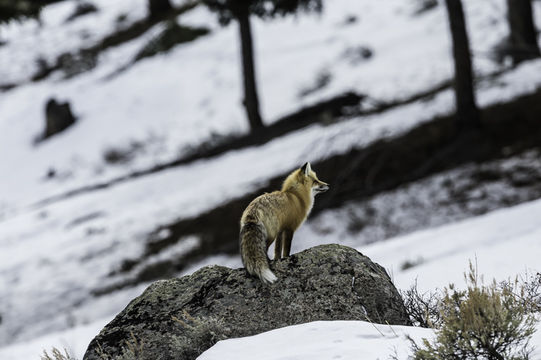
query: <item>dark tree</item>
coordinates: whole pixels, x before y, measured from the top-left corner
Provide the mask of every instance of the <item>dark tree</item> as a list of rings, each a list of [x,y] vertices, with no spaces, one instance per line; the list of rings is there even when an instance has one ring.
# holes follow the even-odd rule
[[[535,58],[540,57],[541,55],[537,39],[537,32],[534,24],[532,6],[531,0],[507,0],[509,30],[510,52],[514,65],[523,61]]]
[[[250,16],[253,15],[263,18],[271,18],[278,15],[284,16],[288,14],[295,13],[300,10],[309,11],[322,11],[322,0],[206,0],[202,1],[213,11],[217,13],[221,24],[225,26],[235,19],[239,26],[239,32],[241,44],[241,49],[244,95],[243,102],[252,132],[264,127],[259,108],[259,99],[257,89],[255,73],[255,66],[253,46],[253,39],[250,20]]]
[[[22,19],[28,17],[37,17],[42,7],[48,4],[61,1],[63,0],[0,0],[0,23],[18,19]]]
[[[148,0],[149,19],[153,19],[158,18],[163,15],[171,11],[172,10],[172,6],[169,0]]]
[[[464,14],[461,0],[445,0],[449,21],[452,38],[452,44],[455,74],[454,83],[456,107],[457,127],[459,131],[481,127],[480,114],[476,104],[474,89],[471,56]]]
[[[249,8],[244,6],[240,6],[235,13],[235,16],[238,22],[240,35],[241,44],[244,96],[243,102],[252,131],[262,128],[264,126],[261,117],[259,107],[259,98],[257,90],[255,72],[255,67],[253,47],[253,40],[251,28]]]

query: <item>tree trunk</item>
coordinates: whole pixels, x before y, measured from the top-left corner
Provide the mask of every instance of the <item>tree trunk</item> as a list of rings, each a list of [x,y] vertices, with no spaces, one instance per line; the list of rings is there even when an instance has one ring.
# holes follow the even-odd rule
[[[248,9],[245,11],[239,11],[237,14],[237,18],[239,25],[241,43],[242,63],[244,90],[244,95],[243,104],[245,107],[250,126],[252,131],[263,128],[264,127],[259,110],[259,104],[255,76],[255,71],[253,51],[253,46],[250,21]]]
[[[463,131],[469,129],[480,128],[481,124],[479,111],[476,104],[473,84],[473,80],[471,56],[463,9],[461,0],[445,0],[449,19],[450,28],[451,32],[455,74],[454,85],[455,93],[457,125],[458,131]]]
[[[537,34],[533,19],[533,14],[531,0],[507,0],[509,29],[509,37],[511,45],[511,56],[515,65],[523,61],[535,58],[541,56],[540,50],[537,40]]]
[[[151,19],[155,19],[171,11],[172,10],[172,6],[171,5],[170,0],[148,0],[149,18]]]

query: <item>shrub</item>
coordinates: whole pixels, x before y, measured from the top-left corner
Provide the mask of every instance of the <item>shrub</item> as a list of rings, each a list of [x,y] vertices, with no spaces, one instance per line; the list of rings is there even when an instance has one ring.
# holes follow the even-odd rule
[[[528,359],[531,352],[529,340],[535,329],[535,301],[538,294],[528,292],[535,288],[531,285],[520,281],[508,282],[501,284],[493,282],[488,286],[479,281],[477,271],[470,262],[469,274],[465,275],[467,284],[467,290],[458,290],[452,285],[443,290],[443,297],[439,305],[439,311],[441,318],[441,325],[436,332],[436,338],[432,341],[423,338],[423,344],[419,346],[413,342],[414,354],[413,358],[419,360],[464,359],[511,360]]]
[[[438,292],[428,292],[420,293],[416,282],[407,290],[400,292],[403,299],[406,310],[413,325],[426,328],[438,328],[441,324],[441,319],[439,306],[441,301],[441,294]]]
[[[44,350],[42,355],[40,357],[41,360],[76,360],[75,358],[70,355],[66,349],[64,349],[64,353],[58,349],[54,347],[51,351],[51,355],[50,355]]]
[[[523,304],[525,309],[531,313],[541,313],[541,273],[537,273],[535,276],[526,276],[519,278],[517,278],[513,281],[505,281],[500,284],[500,288],[505,288],[512,292],[518,300],[520,300]]]

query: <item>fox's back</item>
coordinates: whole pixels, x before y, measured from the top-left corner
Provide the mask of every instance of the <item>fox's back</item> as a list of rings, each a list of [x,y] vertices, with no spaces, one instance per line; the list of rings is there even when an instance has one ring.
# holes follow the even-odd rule
[[[241,219],[241,225],[249,222],[262,223],[265,227],[269,238],[273,239],[277,236],[279,232],[285,228],[289,228],[294,231],[303,219],[297,219],[295,208],[294,199],[291,198],[291,194],[279,191],[274,192],[261,195],[253,200],[248,206],[244,212]]]

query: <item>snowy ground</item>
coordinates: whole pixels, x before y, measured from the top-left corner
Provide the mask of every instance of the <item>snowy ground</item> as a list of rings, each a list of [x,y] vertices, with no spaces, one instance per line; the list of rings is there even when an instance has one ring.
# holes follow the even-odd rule
[[[100,319],[88,324],[75,327],[67,330],[61,331],[35,338],[26,342],[18,343],[0,348],[0,357],[4,360],[22,360],[39,359],[45,350],[50,354],[53,346],[62,351],[65,350],[72,355],[76,355],[76,359],[82,359],[84,353],[89,343],[92,339],[108,322],[112,320],[112,316],[107,318]]]
[[[143,60],[112,78],[108,76],[132,61],[134,55],[160,30],[160,24],[139,38],[103,52],[93,70],[67,80],[58,73],[44,81],[22,85],[0,95],[0,131],[2,135],[0,173],[5,180],[0,189],[0,216],[50,196],[91,183],[102,181],[178,157],[214,135],[223,136],[245,132],[247,127],[241,106],[237,30],[233,25],[220,29],[214,16],[201,7],[179,17],[179,23],[211,27],[212,33],[191,43],[178,46],[168,53]],[[328,3],[322,15],[288,17],[271,22],[254,21],[255,44],[263,115],[268,123],[302,106],[350,90],[367,94],[378,101],[404,98],[450,78],[452,70],[445,13],[442,6],[419,16],[412,15],[416,6],[414,1],[389,0],[375,5],[369,0],[341,0]],[[122,14],[128,14],[127,23],[145,16],[144,1],[101,1],[95,2],[101,11],[67,23],[63,21],[73,10],[74,2],[63,2],[47,8],[42,17],[41,28],[34,20],[11,24],[1,31],[6,45],[0,47],[0,60],[6,63],[0,67],[0,77],[22,83],[32,72],[38,57],[51,59],[68,50],[74,50],[94,43],[116,26],[115,19]],[[505,33],[504,1],[486,2],[466,1],[476,72],[483,74],[500,68],[490,58],[490,49]],[[34,140],[42,132],[44,104],[50,96],[70,101],[79,121],[74,127],[42,144],[35,145]],[[134,157],[125,165],[111,165],[104,160],[104,153],[112,149],[124,151],[134,150]],[[302,99],[298,93],[313,86],[322,73],[330,75],[330,84]],[[373,50],[373,57],[367,60],[358,60],[358,46],[367,46]],[[527,92],[536,87],[534,75],[529,77]],[[536,3],[538,19],[541,23],[541,3]],[[45,178],[51,169],[57,174],[51,179]],[[352,14],[358,18],[355,22],[345,23]],[[496,90],[501,98],[503,90]]]
[[[528,274],[532,275],[541,271],[541,266],[538,260],[541,253],[541,227],[539,220],[541,213],[541,199],[507,209],[497,210],[488,214],[453,224],[417,232],[388,241],[362,247],[359,250],[386,268],[399,288],[407,288],[416,281],[420,290],[429,290],[450,283],[461,285],[464,281],[463,272],[468,269],[469,261],[475,263],[479,271],[489,282],[494,278],[499,281],[512,277]],[[406,261],[420,263],[409,269],[401,270],[402,266]]]
[[[395,359],[406,360],[411,354],[409,338],[420,344],[423,338],[433,339],[433,332],[428,329],[403,326],[393,326],[376,324],[360,321],[318,321],[270,331],[250,337],[221,341],[198,357],[198,360],[240,360],[256,358],[262,360],[327,360],[331,359],[350,360],[366,359],[381,360]],[[541,330],[534,335],[532,342],[541,344]],[[541,351],[537,351],[531,355],[531,360],[541,360]]]
[[[63,2],[44,9],[41,28],[33,19],[1,28],[0,36],[8,44],[0,47],[0,79],[24,84],[0,95],[0,179],[0,347],[0,359],[28,359],[31,349],[68,346],[80,356],[86,344],[99,328],[144,288],[145,284],[94,299],[90,292],[118,280],[108,274],[118,269],[121,260],[141,255],[145,238],[161,224],[194,215],[252,191],[269,178],[292,169],[308,160],[312,161],[367,145],[384,136],[396,136],[435,115],[452,111],[452,92],[445,91],[427,102],[416,103],[372,117],[350,119],[326,127],[314,126],[288,135],[260,147],[232,152],[208,161],[201,161],[51,204],[36,206],[39,200],[82,186],[117,177],[177,157],[215,134],[223,136],[248,130],[241,107],[237,35],[235,27],[219,28],[213,15],[199,8],[178,18],[179,23],[209,26],[213,33],[192,43],[176,47],[167,54],[145,59],[115,76],[110,75],[130,62],[139,49],[159,31],[160,24],[142,37],[102,53],[95,69],[66,81],[60,73],[38,83],[25,83],[35,68],[35,59],[41,57],[51,60],[63,52],[94,44],[116,26],[117,15],[126,14],[128,22],[145,17],[144,1],[95,1],[101,12],[64,24],[75,3]],[[382,100],[401,99],[449,78],[451,71],[448,31],[442,6],[419,17],[412,16],[414,2],[391,0],[376,4],[368,0],[329,1],[322,15],[291,17],[269,22],[253,21],[263,113],[268,123],[304,105],[351,90]],[[499,68],[486,54],[505,32],[505,8],[502,0],[492,2],[466,1],[477,73],[487,73]],[[540,87],[541,61],[527,63],[497,79],[498,86],[480,83],[479,102],[483,106],[531,92]],[[420,242],[406,253],[397,246],[378,252],[377,248],[362,250],[391,270],[400,286],[409,286],[415,274],[396,271],[405,260],[422,259],[422,264],[410,271],[436,264],[445,254],[421,250],[426,245]],[[74,127],[37,146],[33,141],[42,132],[44,103],[51,95],[70,102],[79,120]],[[487,235],[481,244],[472,240],[446,249],[456,255],[457,277],[464,269],[472,250],[485,251],[493,239]],[[106,164],[103,154],[109,149],[127,149],[141,143],[132,161],[120,166]],[[321,90],[301,98],[298,93],[313,86],[318,76],[329,73],[332,81]],[[174,256],[197,244],[197,239],[186,239],[168,253],[156,256]],[[239,266],[239,258],[215,257],[196,264],[218,263]],[[360,45],[372,48],[374,57],[361,62],[355,51]],[[531,244],[519,236],[523,222],[509,222],[509,236]],[[537,22],[541,24],[541,2],[535,2]],[[308,226],[297,237],[320,231]],[[50,180],[44,177],[53,168],[57,175]],[[345,24],[351,14],[358,16],[356,22]],[[352,239],[350,245],[358,246],[365,241]],[[504,249],[505,239],[498,237],[498,246]],[[529,249],[523,249],[526,260],[531,261]],[[497,250],[489,264],[499,261]],[[444,236],[445,231],[421,237]],[[519,274],[526,264],[519,268],[507,267]],[[481,271],[485,257],[478,256]],[[416,242],[407,236],[400,241]],[[293,246],[309,246],[301,241]]]
[[[395,355],[400,359],[406,359],[409,352],[409,343],[404,339],[407,335],[411,336],[415,341],[420,342],[422,338],[431,338],[433,334],[431,330],[420,328],[414,328],[403,326],[390,326],[358,321],[318,321],[270,331],[251,337],[221,341],[201,355],[197,360],[239,360],[256,358],[262,360],[300,360],[304,359],[319,360],[339,359],[344,360],[371,359],[389,359],[391,355]]]

